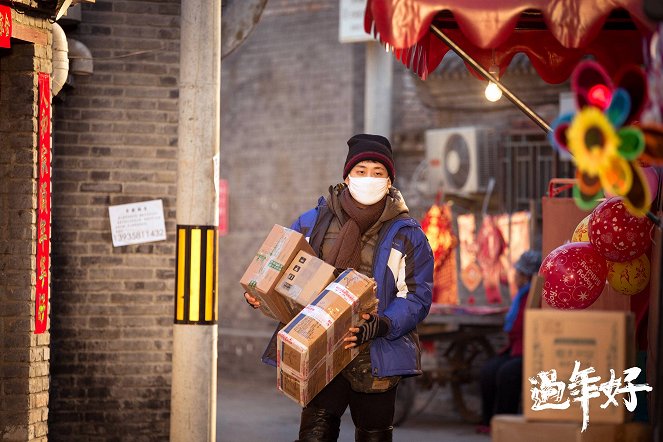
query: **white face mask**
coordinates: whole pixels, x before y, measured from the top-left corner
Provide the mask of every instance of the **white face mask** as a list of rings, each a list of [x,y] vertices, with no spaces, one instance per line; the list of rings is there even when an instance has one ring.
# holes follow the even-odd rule
[[[348,176],[349,182],[348,186],[351,196],[358,202],[365,205],[372,205],[378,202],[387,194],[389,186],[388,182],[388,178],[364,177],[354,177]]]

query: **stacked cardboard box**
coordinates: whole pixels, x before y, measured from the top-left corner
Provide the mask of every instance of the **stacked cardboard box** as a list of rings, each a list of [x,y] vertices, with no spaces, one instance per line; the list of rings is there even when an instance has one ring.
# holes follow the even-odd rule
[[[360,349],[345,349],[343,340],[348,334],[349,327],[359,322],[361,313],[374,311],[377,303],[375,296],[376,285],[374,280],[349,268],[331,283],[297,316],[279,332],[277,340],[277,385],[282,392],[300,404],[305,405],[318,393],[359,353]]]
[[[614,370],[615,377],[624,379],[623,370],[634,366],[634,332],[633,317],[631,312],[539,309],[543,279],[536,276],[533,281],[525,314],[523,361],[523,416],[495,416],[491,423],[493,441],[500,442],[566,440],[580,442],[644,441],[643,436],[647,430],[647,425],[625,424],[629,417],[620,395],[616,396],[619,406],[610,404],[605,408],[601,408],[608,398],[598,390],[598,385],[611,379],[610,369]],[[594,369],[588,374],[590,378],[599,376],[600,380],[594,380],[597,396],[588,400],[589,406],[588,424],[586,430],[582,432],[583,414],[581,403],[580,381],[572,386],[571,378],[576,361],[580,363],[579,370]],[[566,409],[549,408],[550,405],[560,405],[568,399],[570,405]],[[542,386],[542,374],[551,382]]]
[[[261,302],[260,310],[267,316],[286,323],[292,318],[293,314],[290,306],[282,296],[275,290],[276,286],[292,261],[299,252],[303,251],[314,254],[312,249],[302,234],[293,230],[279,225],[275,225],[261,246],[242,277],[240,283],[246,292],[257,298]]]
[[[336,269],[322,260],[304,251],[300,251],[294,258],[275,288],[276,292],[282,296],[288,306],[290,313],[288,321],[292,319],[306,306],[315,299],[328,284],[333,281],[335,277]]]
[[[593,423],[583,433],[581,424],[568,422],[528,422],[523,416],[503,415],[497,415],[492,419],[491,426],[492,442],[558,442],[562,441],[567,442],[651,442],[651,430],[648,425],[641,423],[608,424],[602,423]]]
[[[529,309],[525,313],[523,387],[523,408],[525,417],[529,420],[582,422],[583,418],[580,396],[570,396],[571,378],[576,360],[580,363],[579,371],[592,368],[596,371],[588,374],[591,378],[600,376],[600,380],[595,382],[596,387],[612,378],[610,369],[614,370],[615,378],[624,378],[623,371],[634,365],[634,330],[632,313],[626,312],[592,311],[570,311]],[[553,409],[533,410],[532,387],[544,391],[546,387],[537,375],[542,372],[548,372],[553,369],[556,371],[556,381],[567,385],[563,399],[569,399],[570,403],[568,409]],[[607,398],[597,390],[598,396],[589,400],[589,423],[623,423],[627,416],[627,411],[622,402],[617,407],[611,404],[606,408],[600,408]],[[537,384],[531,383],[530,378],[535,380]],[[552,397],[548,402],[553,402]]]

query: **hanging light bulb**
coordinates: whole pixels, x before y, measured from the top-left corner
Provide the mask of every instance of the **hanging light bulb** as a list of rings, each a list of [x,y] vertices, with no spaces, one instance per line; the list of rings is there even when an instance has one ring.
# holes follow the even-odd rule
[[[501,97],[502,96],[502,92],[499,88],[493,81],[489,82],[485,90],[485,96],[488,101],[494,102],[498,101]]]
[[[498,101],[502,96],[502,92],[498,85],[490,80],[485,90],[485,95],[486,99],[492,102]],[[489,68],[489,73],[494,77],[499,80],[499,68],[494,64]]]

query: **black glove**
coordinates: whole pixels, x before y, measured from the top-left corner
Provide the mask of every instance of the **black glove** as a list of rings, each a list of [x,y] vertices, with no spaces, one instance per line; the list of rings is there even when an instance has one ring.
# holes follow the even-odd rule
[[[389,331],[391,325],[389,319],[385,317],[381,317],[371,314],[369,319],[359,326],[359,330],[356,334],[357,339],[356,344],[358,346],[377,337],[384,337]]]

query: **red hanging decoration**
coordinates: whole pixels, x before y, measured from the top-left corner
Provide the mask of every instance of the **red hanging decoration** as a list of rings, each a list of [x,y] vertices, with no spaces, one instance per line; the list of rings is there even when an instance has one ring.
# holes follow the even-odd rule
[[[460,243],[460,265],[461,269],[460,274],[461,281],[470,293],[474,291],[481,285],[482,278],[481,269],[477,263],[477,253],[478,247],[475,236],[476,229],[475,218],[474,214],[465,214],[457,216],[458,232]],[[475,302],[472,296],[469,301],[471,305]]]
[[[11,8],[7,6],[0,5],[0,48],[11,48],[12,24],[12,19]]]
[[[422,228],[426,235],[434,255],[434,270],[433,303],[458,305],[455,250],[458,241],[452,229],[452,219],[450,206],[446,204],[439,205],[435,204],[428,210],[422,222]]]
[[[38,121],[39,125],[38,168],[38,174],[37,243],[36,263],[37,267],[35,315],[35,334],[44,333],[47,327],[48,313],[48,301],[50,286],[50,251],[51,217],[51,91],[50,76],[46,73],[39,73],[38,81],[39,89],[39,110]]]
[[[477,241],[478,246],[477,259],[482,271],[486,299],[489,304],[500,304],[502,301],[500,289],[500,276],[501,268],[500,257],[506,248],[505,241],[492,216],[484,215],[481,227],[478,234]]]

